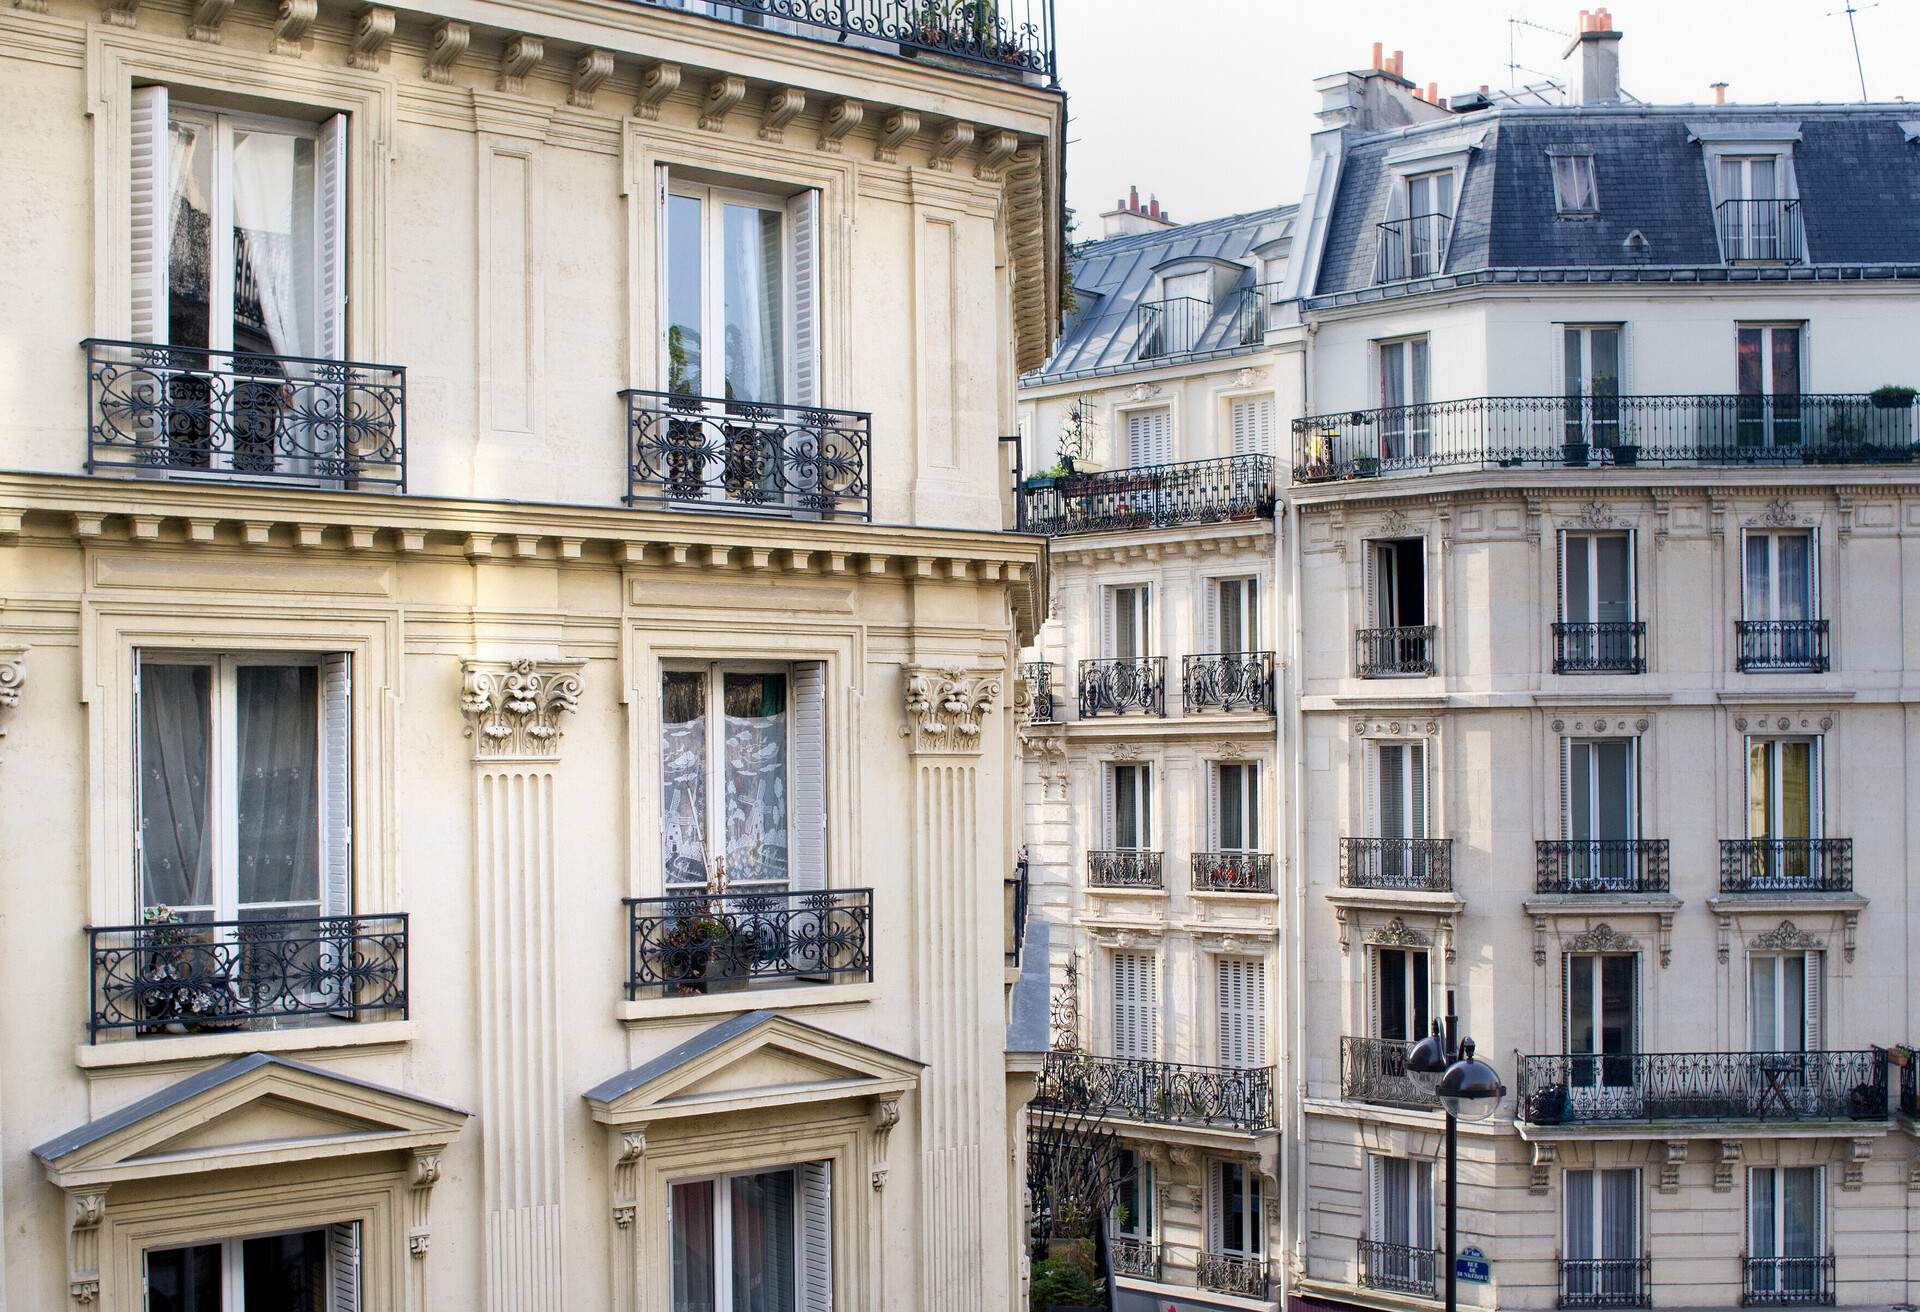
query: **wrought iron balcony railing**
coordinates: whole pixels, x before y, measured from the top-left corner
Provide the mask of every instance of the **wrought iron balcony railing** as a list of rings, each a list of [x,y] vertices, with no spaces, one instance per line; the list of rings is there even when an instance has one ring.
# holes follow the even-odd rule
[[[1190,655],[1183,657],[1182,682],[1182,705],[1190,711],[1212,708],[1228,711],[1247,710],[1270,715],[1274,713],[1274,652],[1243,652]]]
[[[1646,626],[1642,620],[1586,623],[1553,623],[1552,628],[1554,642],[1553,673],[1558,674],[1613,673],[1622,674],[1642,674],[1646,672],[1645,642]]]
[[[1273,893],[1273,859],[1271,854],[1258,852],[1221,850],[1196,852],[1191,855],[1190,888],[1195,891],[1257,893]]]
[[[1540,466],[1623,468],[1638,466],[1766,466],[1920,463],[1915,407],[1877,405],[1868,394],[1638,395],[1478,397],[1308,416],[1293,422],[1296,483],[1447,471]]]
[[[1014,875],[1004,881],[1007,923],[1005,957],[1007,966],[1019,967],[1021,960],[1028,917],[1030,894],[1030,876],[1028,863],[1024,859],[1016,865]]]
[[[1348,888],[1450,892],[1451,888],[1451,838],[1405,838],[1347,837],[1341,839],[1340,886]]]
[[[1634,839],[1590,839],[1538,840],[1536,846],[1536,892],[1546,894],[1664,893],[1670,890],[1669,843],[1664,839]]]
[[[1435,625],[1421,625],[1356,630],[1356,673],[1363,678],[1431,675],[1434,671],[1434,645]]]
[[[1451,219],[1448,214],[1426,213],[1376,224],[1376,260],[1375,283],[1383,283],[1434,276],[1442,271]]]
[[[1160,851],[1143,849],[1105,849],[1088,851],[1088,882],[1090,887],[1128,889],[1160,889],[1164,887],[1163,870],[1163,855]]]
[[[1265,1260],[1258,1255],[1221,1251],[1200,1251],[1196,1259],[1196,1284],[1202,1289],[1253,1299],[1266,1299],[1269,1293],[1269,1276]]]
[[[1381,1241],[1363,1239],[1358,1241],[1358,1257],[1361,1281],[1367,1287],[1427,1297],[1435,1296],[1436,1276],[1443,1259],[1438,1250]]]
[[[1410,1071],[1405,1062],[1411,1045],[1408,1041],[1342,1036],[1342,1097],[1347,1100],[1381,1105],[1423,1109],[1436,1106],[1436,1077]]]
[[[872,514],[871,417],[867,412],[730,400],[628,389],[619,394],[626,400],[629,483],[626,504],[656,508],[717,510],[779,517],[871,520]]]
[[[1853,890],[1853,851],[1851,838],[1751,838],[1721,840],[1720,891],[1728,893],[1844,893]]]
[[[1078,698],[1080,718],[1086,719],[1105,714],[1143,713],[1165,717],[1165,657],[1080,660]]]
[[[90,986],[88,1028],[91,1042],[118,1031],[146,1035],[267,1028],[332,1020],[405,1019],[408,1010],[407,919],[405,914],[280,919],[166,922],[114,927],[89,927]]]
[[[1053,0],[652,0],[663,6],[750,27],[830,42],[840,46],[903,55],[929,54],[957,61],[964,67],[984,73],[1000,72],[1024,75],[1056,85]]]
[[[1884,1050],[1646,1053],[1521,1056],[1515,1089],[1519,1119],[1541,1125],[1681,1120],[1774,1121],[1817,1120],[1885,1120],[1889,1109],[1888,1066]]]
[[[86,470],[90,474],[268,483],[326,490],[405,490],[405,369],[397,366],[87,338],[88,425]]]
[[[1898,1093],[1898,1109],[1900,1114],[1910,1119],[1920,1120],[1920,1049],[1909,1047],[1904,1050],[1902,1063],[1899,1068]]]
[[[1055,664],[1048,662],[1030,662],[1020,665],[1020,675],[1028,695],[1027,722],[1035,724],[1049,724],[1057,721],[1057,710],[1055,684]]]
[[[1801,672],[1824,673],[1829,669],[1829,623],[1823,619],[1759,621],[1739,620],[1735,622],[1737,645],[1736,662],[1739,672]]]
[[[1049,485],[1022,488],[1024,531],[1049,536],[1095,532],[1135,530],[1271,518],[1275,502],[1273,458],[1263,453],[1063,475]]]
[[[1260,343],[1268,323],[1268,308],[1279,284],[1264,284],[1232,292],[1218,306],[1211,300],[1189,297],[1174,297],[1141,303],[1137,308],[1135,359],[1143,360],[1219,352]]]
[[[1797,264],[1805,258],[1804,233],[1798,199],[1784,198],[1725,199],[1715,206],[1716,228],[1723,258],[1727,263],[1754,262]]]
[[[1034,1107],[1145,1122],[1258,1131],[1274,1127],[1273,1068],[1212,1067],[1127,1058],[1098,1057],[1063,1049],[1048,1054],[1033,1100]]]
[[[1743,1257],[1744,1276],[1742,1307],[1775,1306],[1833,1306],[1836,1302],[1836,1272],[1834,1254],[1822,1256],[1773,1257]]]
[[[739,989],[776,979],[818,984],[872,980],[872,891],[868,889],[825,890],[709,893],[693,890],[662,897],[624,899],[629,921],[628,997],[697,995]]]
[[[1161,1256],[1157,1245],[1149,1240],[1116,1237],[1109,1241],[1110,1270],[1117,1276],[1157,1281],[1161,1279]]]
[[[1565,1309],[1608,1308],[1650,1308],[1650,1259],[1643,1256],[1630,1258],[1574,1259],[1560,1258],[1558,1307]]]

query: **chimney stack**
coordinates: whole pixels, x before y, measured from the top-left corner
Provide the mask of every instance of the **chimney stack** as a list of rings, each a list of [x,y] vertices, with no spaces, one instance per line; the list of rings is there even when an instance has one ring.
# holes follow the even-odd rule
[[[1137,186],[1130,186],[1127,196],[1116,202],[1115,208],[1102,214],[1102,238],[1108,238],[1164,229],[1175,226],[1171,214],[1160,206],[1156,195],[1143,204],[1140,198]]]
[[[1710,85],[1714,93],[1714,104],[1723,106],[1726,102],[1726,95],[1729,85],[1726,81],[1716,81]]]
[[[1372,45],[1370,62],[1368,68],[1374,70],[1383,70],[1383,43],[1376,41]]]
[[[1584,105],[1611,104],[1620,102],[1619,51],[1620,33],[1613,28],[1610,12],[1604,7],[1594,11],[1580,10],[1578,31],[1562,56],[1568,59],[1578,57],[1573,84],[1575,102]]]
[[[1403,69],[1403,51],[1396,49],[1392,55],[1386,70],[1396,76],[1404,76]]]

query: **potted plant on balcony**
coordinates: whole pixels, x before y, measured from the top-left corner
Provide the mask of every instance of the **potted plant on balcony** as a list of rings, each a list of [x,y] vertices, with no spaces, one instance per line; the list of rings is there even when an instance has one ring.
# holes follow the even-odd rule
[[[1612,463],[1618,467],[1636,467],[1640,448],[1637,430],[1631,423],[1620,426],[1615,443],[1610,449]]]
[[[1562,442],[1563,452],[1563,463],[1565,467],[1574,468],[1587,466],[1589,462],[1590,444],[1584,440],[1568,440]]]
[[[1897,410],[1910,408],[1916,395],[1916,389],[1911,386],[1892,384],[1884,384],[1874,389],[1869,395],[1870,402],[1878,409]]]
[[[204,937],[207,928],[184,921],[172,906],[156,905],[143,912],[138,992],[143,1034],[223,1031],[238,1028],[238,1021],[216,1019],[232,1009],[227,978]]]
[[[724,914],[728,878],[723,861],[716,861],[713,872],[708,877],[705,899],[696,896],[684,905],[659,940],[667,961],[668,986],[679,995],[699,995],[747,987],[755,956],[755,936]]]

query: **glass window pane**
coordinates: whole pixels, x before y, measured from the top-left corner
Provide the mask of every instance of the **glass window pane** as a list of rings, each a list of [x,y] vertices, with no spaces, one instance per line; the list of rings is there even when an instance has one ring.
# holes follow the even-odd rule
[[[170,122],[169,167],[173,195],[168,199],[169,342],[182,346],[207,346],[211,344],[210,304],[212,275],[214,132],[211,124],[176,118]]]
[[[1383,407],[1391,408],[1407,404],[1405,388],[1405,358],[1406,344],[1402,342],[1391,342],[1380,345],[1380,358]]]
[[[785,400],[784,273],[781,212],[729,203],[723,207],[725,289],[724,322],[726,362],[726,398],[779,404]]]
[[[147,662],[140,668],[139,793],[143,909],[162,906],[211,912],[213,904],[210,794],[211,746],[211,670],[204,666],[171,666]]]
[[[1631,600],[1629,546],[1630,539],[1624,535],[1607,535],[1595,539],[1595,580],[1598,605],[1596,619],[1603,623],[1621,623],[1631,619]]]
[[[676,1184],[671,1187],[670,1216],[671,1312],[713,1312],[715,1305],[716,1256],[714,1226],[714,1181],[703,1180]]]
[[[260,919],[316,915],[319,909],[318,670],[313,666],[240,665],[236,669],[236,783],[238,904],[242,916],[255,904],[270,904]]]
[[[1762,329],[1742,327],[1737,330],[1737,391],[1744,396],[1759,396],[1762,392],[1763,371],[1761,348]]]
[[[1218,592],[1217,601],[1220,651],[1224,653],[1237,653],[1245,650],[1245,636],[1242,623],[1242,599],[1243,585],[1240,580],[1224,580],[1217,583]]]
[[[1631,746],[1626,741],[1610,740],[1595,744],[1597,820],[1595,837],[1602,839],[1624,839],[1633,837],[1631,810],[1632,791]]]
[[[234,281],[232,314],[234,350],[314,356],[317,346],[316,143],[309,137],[280,132],[235,128],[232,163]]]
[[[1812,598],[1811,537],[1806,534],[1787,534],[1776,537],[1778,578],[1775,593],[1777,600],[1777,612],[1772,618],[1797,621],[1811,618]]]
[[[1799,330],[1791,327],[1777,327],[1770,330],[1772,342],[1771,376],[1772,392],[1777,397],[1791,397],[1797,395],[1800,389]]]
[[[1565,394],[1569,399],[1577,400],[1584,396],[1586,373],[1584,365],[1583,330],[1576,328],[1565,328],[1563,332],[1563,365]]]
[[[700,672],[669,672],[663,677],[661,762],[662,784],[662,827],[664,883],[669,886],[704,886],[708,874],[707,815],[707,678]]]
[[[1749,533],[1745,541],[1745,605],[1747,618],[1764,619],[1774,618],[1773,607],[1771,537],[1763,533]]]
[[[1569,745],[1568,798],[1569,838],[1576,840],[1588,840],[1595,837],[1595,824],[1593,794],[1593,759],[1592,744],[1585,742],[1577,742]]]
[[[1569,535],[1566,540],[1563,566],[1567,623],[1588,624],[1594,620],[1592,601],[1592,539],[1585,535]]]
[[[724,678],[725,719],[724,766],[726,785],[726,866],[729,883],[785,884],[788,877],[788,708],[786,675],[777,673],[757,674],[727,674]]]
[[[1770,956],[1757,956],[1750,959],[1750,1039],[1753,1052],[1773,1052],[1781,1049],[1778,1021],[1778,958]]]
[[[1594,1013],[1594,981],[1596,958],[1588,954],[1571,958],[1568,977],[1568,1035],[1569,1051],[1578,1055],[1598,1052]]]
[[[148,1251],[145,1256],[147,1291],[145,1312],[222,1312],[221,1246],[217,1243],[192,1247]]]
[[[1633,1051],[1635,1003],[1635,960],[1631,955],[1611,954],[1600,959],[1601,981],[1601,1051],[1612,1054],[1623,1054]]]
[[[705,395],[701,333],[703,296],[703,201],[693,196],[669,195],[667,213],[667,295],[666,390],[678,394]]]
[[[1215,767],[1218,772],[1218,800],[1220,809],[1217,826],[1223,848],[1236,849],[1244,847],[1244,792],[1245,766],[1222,764]]]
[[[1782,838],[1804,838],[1812,835],[1812,795],[1813,779],[1812,744],[1808,741],[1782,741],[1775,746],[1780,758],[1780,782],[1777,825],[1771,836]]]
[[[1779,1172],[1782,1198],[1783,1224],[1783,1257],[1816,1257],[1822,1255],[1819,1219],[1821,1174],[1818,1168],[1785,1168]]]
[[[798,1312],[795,1251],[794,1174],[791,1169],[735,1178],[731,1182],[731,1230],[732,1312]]]
[[[284,1309],[288,1312],[328,1312],[330,1305],[326,1230],[307,1231],[248,1239],[242,1244],[243,1306],[250,1312],[257,1308]]]

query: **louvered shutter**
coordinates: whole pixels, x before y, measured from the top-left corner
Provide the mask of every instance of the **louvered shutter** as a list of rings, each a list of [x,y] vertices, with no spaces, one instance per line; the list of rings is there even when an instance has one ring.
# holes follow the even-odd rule
[[[348,358],[346,324],[347,293],[346,278],[347,158],[348,116],[336,113],[322,124],[318,145],[316,176],[316,205],[318,333],[316,354],[323,359],[342,360]]]
[[[1390,623],[1379,589],[1378,559],[1382,550],[1382,544],[1370,541],[1363,544],[1363,583],[1362,604],[1364,619],[1362,627],[1388,627]]]
[[[1245,850],[1256,851],[1260,850],[1260,781],[1262,768],[1259,762],[1249,762],[1244,769],[1244,790],[1242,808],[1242,831],[1240,840]]]
[[[1225,1201],[1224,1177],[1226,1170],[1226,1163],[1216,1159],[1208,1161],[1208,1183],[1206,1227],[1208,1252],[1222,1252],[1225,1245],[1224,1225]]]
[[[1204,841],[1209,850],[1222,850],[1227,847],[1229,837],[1225,832],[1222,823],[1222,775],[1224,767],[1221,762],[1209,762],[1204,765],[1205,816]]]
[[[1114,990],[1113,1007],[1115,1056],[1128,1059],[1153,1060],[1157,1049],[1157,1018],[1155,1012],[1155,959],[1148,953],[1116,952],[1112,957]]]
[[[833,1312],[832,1249],[831,1162],[808,1162],[798,1168],[800,1192],[800,1312]]]
[[[329,1226],[327,1244],[329,1269],[328,1312],[360,1312],[360,1227],[358,1222],[335,1223]]]
[[[1203,588],[1203,632],[1201,636],[1201,650],[1219,653],[1227,650],[1221,621],[1223,594],[1229,581],[1220,579],[1207,579]]]
[[[351,657],[346,653],[330,653],[321,657],[319,673],[321,719],[319,805],[321,818],[323,915],[344,916],[352,913],[351,866]]]
[[[1804,968],[1805,990],[1805,1029],[1804,1042],[1806,1051],[1815,1052],[1822,1050],[1822,1006],[1824,953],[1817,951],[1806,952]]]
[[[1403,744],[1381,744],[1376,749],[1376,765],[1375,814],[1372,828],[1376,836],[1386,838],[1406,837],[1406,803],[1404,788],[1406,778],[1405,755],[1409,747]]]
[[[1133,412],[1128,417],[1129,465],[1137,467],[1168,463],[1172,461],[1170,412],[1167,408]]]
[[[1235,455],[1270,454],[1272,445],[1273,402],[1270,397],[1239,398],[1230,403],[1231,454]]]
[[[1369,1034],[1377,1038],[1396,1039],[1402,1036],[1387,1033],[1385,1026],[1387,1013],[1386,998],[1389,983],[1386,969],[1387,949],[1373,947],[1368,950],[1368,963],[1371,967],[1372,985],[1369,996],[1370,1015],[1369,1022]]]
[[[1563,837],[1570,840],[1577,837],[1574,821],[1575,807],[1571,783],[1572,753],[1575,748],[1571,739],[1563,737],[1560,742],[1560,794],[1562,805]]]
[[[132,757],[135,776],[133,794],[135,810],[133,828],[132,873],[135,909],[143,915],[147,906],[144,858],[144,826],[141,819],[146,813],[143,797],[145,778],[142,733],[142,652],[136,647],[132,654],[133,703],[132,708]]]
[[[1219,1059],[1221,1065],[1239,1068],[1256,1068],[1266,1065],[1264,963],[1256,960],[1221,958],[1216,960],[1216,995],[1218,1015]]]
[[[792,669],[793,704],[790,789],[793,814],[792,847],[792,882],[795,889],[823,889],[827,883],[826,786],[826,667],[824,661],[797,662]]]
[[[1572,980],[1575,959],[1572,954],[1562,953],[1562,1039],[1561,1052],[1572,1055],[1572,1001],[1573,997]]]
[[[1368,1219],[1368,1235],[1375,1242],[1385,1242],[1387,1231],[1385,1209],[1385,1173],[1386,1159],[1370,1154],[1367,1159]]]
[[[1154,847],[1153,830],[1153,802],[1152,771],[1150,766],[1135,766],[1136,787],[1138,802],[1137,822],[1138,846],[1143,849],[1150,849]]]
[[[1423,839],[1428,835],[1428,796],[1425,743],[1416,742],[1407,744],[1408,838]]]
[[[792,405],[815,405],[819,403],[819,309],[820,191],[810,188],[789,199],[786,203],[793,302]]]
[[[172,190],[169,168],[171,153],[167,87],[153,86],[132,89],[131,156],[131,269],[130,338],[142,342],[165,343],[169,340],[169,272]]]
[[[1119,830],[1116,802],[1115,776],[1117,767],[1110,762],[1101,766],[1102,794],[1101,803],[1102,817],[1106,844],[1110,847],[1117,847]]]

